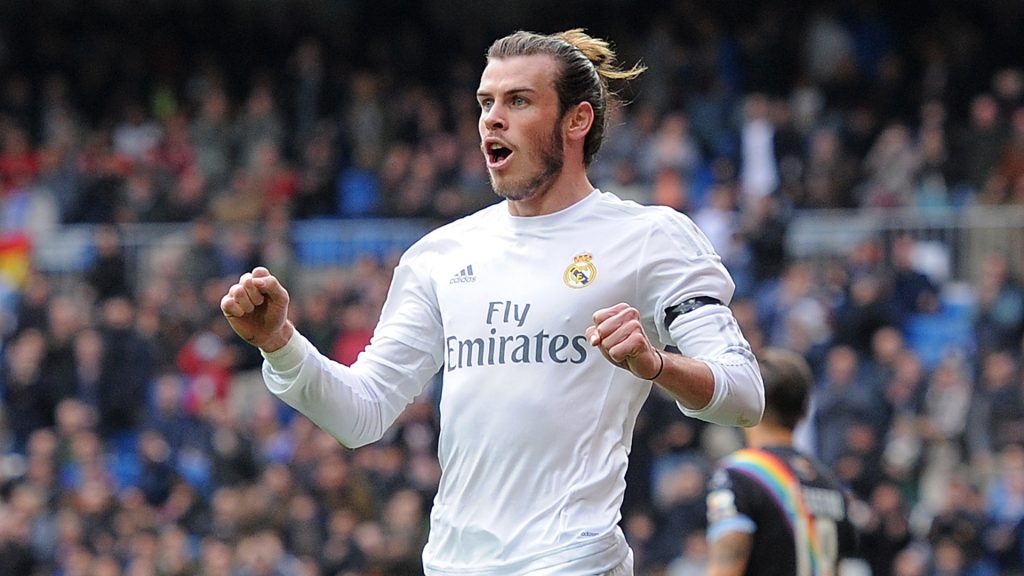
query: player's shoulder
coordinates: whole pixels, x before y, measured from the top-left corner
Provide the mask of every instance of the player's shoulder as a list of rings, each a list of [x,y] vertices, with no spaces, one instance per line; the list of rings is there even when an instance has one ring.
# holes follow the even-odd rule
[[[791,476],[786,457],[774,450],[762,448],[743,448],[726,455],[719,463],[720,470],[732,477],[745,477],[769,480],[769,485],[773,479]]]
[[[403,255],[403,259],[414,258],[420,258],[441,251],[449,250],[456,245],[473,241],[474,234],[478,231],[492,229],[501,213],[505,208],[503,203],[497,203],[442,225],[428,232],[412,245]]]
[[[698,255],[713,252],[713,248],[693,220],[686,214],[668,206],[658,205],[643,205],[631,200],[623,200],[611,193],[602,192],[597,212],[607,218],[616,220],[617,225],[631,225],[643,230],[652,238],[664,245],[673,249],[681,249],[685,252]]]
[[[646,222],[662,222],[669,223],[690,220],[686,215],[668,206],[640,204],[632,200],[625,200],[620,198],[612,192],[601,191],[595,212],[613,217],[619,220],[626,219],[633,219]]]

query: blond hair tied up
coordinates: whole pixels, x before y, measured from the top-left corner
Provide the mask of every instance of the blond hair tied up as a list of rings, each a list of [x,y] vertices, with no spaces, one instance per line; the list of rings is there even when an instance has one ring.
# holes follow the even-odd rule
[[[594,66],[597,72],[602,79],[631,80],[637,77],[647,69],[644,65],[638,63],[628,70],[622,69],[617,65],[616,55],[609,42],[586,34],[583,28],[576,28],[559,33],[557,36],[579,50]]]
[[[589,167],[603,142],[609,108],[619,104],[616,94],[609,86],[609,81],[631,81],[647,69],[640,63],[627,70],[618,66],[615,53],[607,41],[587,35],[582,28],[578,28],[551,35],[543,35],[531,32],[519,31],[495,41],[487,51],[488,60],[520,56],[543,55],[551,56],[561,66],[559,75],[554,79],[562,114],[571,107],[582,102],[590,103],[594,111],[594,121],[584,141],[584,164]]]

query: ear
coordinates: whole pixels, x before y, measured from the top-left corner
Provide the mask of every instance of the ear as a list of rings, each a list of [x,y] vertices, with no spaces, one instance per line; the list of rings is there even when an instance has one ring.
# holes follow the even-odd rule
[[[581,102],[568,110],[566,115],[565,132],[566,139],[583,141],[589,132],[594,120],[594,111],[592,105],[588,102]]]

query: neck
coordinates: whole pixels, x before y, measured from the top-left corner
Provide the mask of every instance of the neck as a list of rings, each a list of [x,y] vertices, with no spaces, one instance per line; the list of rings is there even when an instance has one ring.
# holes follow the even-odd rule
[[[745,429],[744,431],[748,446],[752,448],[762,448],[768,446],[791,446],[793,442],[793,432],[789,429],[769,424],[763,423],[754,427]]]
[[[508,207],[510,214],[514,216],[540,216],[557,212],[569,207],[578,202],[590,194],[594,189],[581,165],[580,170],[565,170],[551,183],[550,187],[528,198],[521,200],[508,200]]]

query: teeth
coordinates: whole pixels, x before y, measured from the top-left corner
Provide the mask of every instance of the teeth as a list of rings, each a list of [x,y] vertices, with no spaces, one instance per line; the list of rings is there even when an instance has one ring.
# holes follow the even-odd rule
[[[495,143],[492,143],[490,147],[491,150],[497,150],[502,148],[504,147],[499,144]]]

